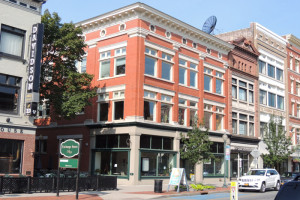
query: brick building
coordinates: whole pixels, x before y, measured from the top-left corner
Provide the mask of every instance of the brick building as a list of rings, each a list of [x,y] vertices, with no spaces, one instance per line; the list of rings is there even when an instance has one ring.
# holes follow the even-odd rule
[[[29,92],[28,84],[34,77],[28,78],[28,73],[29,67],[38,67],[38,62],[34,60],[37,52],[31,53],[29,46],[35,41],[36,47],[41,46],[42,40],[36,41],[31,40],[31,36],[37,31],[42,29],[36,28],[41,21],[41,7],[43,1],[35,0],[18,0],[14,1],[0,0],[0,80],[0,175],[8,174],[16,176],[20,174],[33,176],[34,166],[35,140],[36,127],[33,123],[34,118],[31,113],[27,116],[25,111],[25,104],[31,106],[32,102],[36,102],[39,100],[31,97],[35,95],[31,91]],[[37,62],[34,66],[30,60]]]
[[[251,151],[258,148],[259,140],[259,114],[258,75],[257,64],[259,53],[252,42],[244,37],[229,42],[236,47],[229,53],[229,72],[231,79],[229,82],[231,86],[229,97],[232,100],[228,106],[232,112],[229,112],[229,118],[231,126],[229,128],[230,133],[232,133],[231,140],[231,170],[230,168],[231,178],[236,178],[248,172],[249,168],[257,168],[257,161],[251,155]]]
[[[83,139],[81,170],[106,175],[117,175],[121,184],[136,184],[153,183],[153,179],[160,178],[168,179],[171,167],[185,167],[189,176],[195,173],[188,161],[180,160],[180,133],[185,133],[190,130],[196,116],[200,119],[204,119],[210,133],[210,138],[214,143],[212,149],[217,159],[196,166],[196,180],[207,183],[220,182],[225,172],[228,178],[229,162],[224,162],[224,143],[222,136],[229,133],[229,84],[228,53],[234,46],[153,8],[141,3],[137,3],[76,23],[82,28],[87,45],[86,56],[78,66],[79,71],[94,74],[93,85],[98,87],[98,95],[94,100],[92,106],[88,107],[72,121],[52,121],[49,126],[41,127],[37,130],[44,143],[49,143],[47,153],[42,156],[42,164],[44,168],[56,168],[58,138]]]
[[[288,43],[287,44],[287,87],[288,97],[286,103],[289,109],[288,115],[289,119],[289,125],[288,129],[289,134],[292,138],[293,148],[297,149],[291,156],[289,160],[289,164],[291,165],[291,171],[296,172],[300,172],[299,158],[300,156],[298,146],[300,143],[300,73],[299,69],[300,55],[300,39],[291,34],[284,36]]]
[[[286,103],[287,97],[288,96],[286,88],[287,75],[286,60],[287,55],[286,50],[287,41],[282,37],[263,26],[257,23],[251,23],[249,28],[247,28],[218,35],[218,37],[227,40],[233,40],[242,37],[244,37],[253,42],[254,45],[260,54],[258,59],[259,89],[259,111],[260,131],[259,140],[263,137],[266,125],[269,121],[272,115],[278,119],[282,116],[283,122],[283,126],[287,126],[289,119],[287,116],[288,112],[288,107]],[[259,149],[261,153],[266,153],[265,144],[261,141],[259,145]],[[288,162],[284,162],[281,167],[281,172],[289,170]],[[260,156],[258,164],[259,167],[263,167],[263,161]]]

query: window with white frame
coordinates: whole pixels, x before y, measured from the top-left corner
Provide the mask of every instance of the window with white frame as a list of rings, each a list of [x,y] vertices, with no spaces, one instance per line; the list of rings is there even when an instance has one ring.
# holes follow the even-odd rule
[[[115,75],[121,75],[125,74],[126,66],[126,47],[122,47],[124,48],[116,49],[115,52]]]
[[[179,83],[185,85],[187,84],[187,61],[183,60],[184,59],[179,59]]]
[[[215,83],[216,87],[216,93],[219,94],[223,94],[223,79],[222,81],[223,77],[223,73],[217,72],[216,70],[216,85]]]
[[[249,136],[254,136],[255,131],[254,130],[254,116],[250,116],[249,114]]]
[[[263,122],[260,122],[260,135],[262,139],[266,134],[267,128],[267,123]]]
[[[276,107],[276,95],[274,93],[268,92],[268,106],[272,107]]]
[[[246,101],[247,101],[247,83],[243,81],[239,81],[239,92],[238,90],[239,94],[239,100]]]
[[[197,102],[190,101],[190,126],[191,126],[198,125],[196,124],[198,119],[197,116]]]
[[[155,121],[155,109],[156,105],[155,107],[156,103],[154,101],[144,100],[144,119],[146,120]]]
[[[172,101],[172,97],[167,95],[163,95],[162,93],[161,98],[161,122],[164,123],[170,123],[171,121],[171,117],[172,103],[171,105]]]
[[[148,55],[150,55],[145,57],[145,74],[153,76],[156,76],[156,69],[157,63],[157,59],[153,57],[152,57],[149,56],[154,54],[156,55],[156,51],[154,50],[152,50],[148,48],[146,48],[146,56],[148,53]]]
[[[297,104],[297,117],[300,118],[300,104]]]
[[[300,83],[296,82],[296,93],[299,97],[300,95]]]
[[[77,71],[80,73],[82,73],[86,72],[86,63],[87,59],[86,56],[84,56],[81,61],[77,61],[76,64]]]
[[[108,51],[100,53],[100,79],[103,78],[111,77],[110,76],[110,63],[111,65],[110,58],[111,56],[110,51]]]
[[[212,119],[213,109],[212,111],[213,106],[208,104],[204,104],[204,124],[207,129],[210,130],[212,129]]]
[[[187,103],[186,100],[182,99],[179,98],[178,105],[179,105],[178,116],[178,124],[182,125],[186,125],[186,109],[185,107]]]
[[[189,86],[196,88],[198,87],[197,80],[197,64],[190,62],[190,81]]]
[[[297,60],[295,60],[295,70],[298,74],[299,72],[299,61]]]
[[[290,57],[290,58],[289,62],[290,60],[289,65],[291,70],[293,70],[293,57]]]
[[[276,68],[276,79],[280,81],[283,81],[283,70],[278,68]]]
[[[238,122],[237,113],[236,112],[232,112],[232,132],[233,134],[237,134],[237,120]]]
[[[99,121],[108,121],[109,105],[109,93],[101,93],[100,95],[99,93],[98,99],[98,103]]]
[[[283,110],[284,110],[284,97],[283,97],[279,95],[277,95],[277,108]]]
[[[248,87],[248,97],[249,103],[254,103],[254,90],[253,92],[254,88],[252,83],[251,85],[249,82]]]
[[[113,109],[114,109],[113,116],[113,120],[120,120],[124,119],[124,104],[125,92],[123,91],[114,91],[113,94],[113,101],[114,99],[113,106],[114,106]]]
[[[174,57],[170,55],[163,52],[162,55],[162,74],[161,72],[162,79],[168,80],[171,81],[172,79],[172,63],[171,63],[173,58]]]
[[[4,55],[8,55],[18,57],[20,58],[23,57],[24,45],[25,31],[20,29],[2,24],[1,23],[0,41],[1,39],[0,48],[0,52],[4,54]]]
[[[155,121],[156,119],[156,101],[156,93],[148,91],[144,91],[144,119],[146,120]]]
[[[292,102],[291,105],[291,112],[292,116],[295,116],[295,103]]]
[[[212,75],[212,70],[207,68],[204,68],[204,75],[205,73],[204,78],[204,90],[207,91],[212,92],[212,77],[211,73]]]
[[[232,98],[237,99],[237,79],[233,78],[232,79]]]
[[[267,105],[267,92],[263,90],[261,90],[259,91],[260,95],[260,104]]]
[[[239,117],[239,134],[242,135],[248,135],[247,130],[248,129],[247,126],[248,122],[247,124],[248,118],[247,120],[248,116],[244,114],[242,114],[240,112]]]
[[[221,131],[219,130],[223,130],[223,112],[224,108],[220,107],[216,107],[216,130]]]
[[[290,85],[291,83],[290,91],[292,95],[294,92],[294,81],[292,79]]]
[[[261,60],[259,60],[259,73],[266,74],[266,62],[265,62]]]

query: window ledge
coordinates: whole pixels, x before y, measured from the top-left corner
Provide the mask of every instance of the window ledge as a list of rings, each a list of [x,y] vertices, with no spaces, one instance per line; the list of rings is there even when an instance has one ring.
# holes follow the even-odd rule
[[[180,83],[179,82],[179,86],[185,87],[190,89],[199,90],[198,88],[185,85],[184,85]]]
[[[0,57],[2,57],[18,61],[23,62],[21,63],[26,64],[27,61],[21,57],[8,54],[1,52],[0,53]]]
[[[99,78],[98,81],[100,81],[112,79],[121,77],[125,77],[126,75],[127,74],[123,74],[121,75],[116,75],[112,77]]]
[[[144,76],[148,77],[159,80],[163,81],[174,84],[175,82],[164,79],[153,76],[152,75],[144,74]]]
[[[279,108],[269,106],[262,104],[260,104],[260,106],[271,109],[282,112],[286,112],[286,110],[282,109],[277,109]]]
[[[206,90],[204,90],[205,93],[209,93],[215,95],[222,97],[224,97],[225,99],[226,96],[216,93],[211,92]]]

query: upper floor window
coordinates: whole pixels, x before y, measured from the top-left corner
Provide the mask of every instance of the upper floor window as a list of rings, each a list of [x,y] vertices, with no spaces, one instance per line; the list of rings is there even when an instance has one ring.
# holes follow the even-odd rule
[[[162,58],[167,61],[162,61],[162,75],[161,73],[162,79],[163,79],[171,81],[172,79],[172,63],[168,62],[171,61],[172,61],[172,56],[168,54],[164,53],[162,53]]]
[[[275,67],[272,65],[268,64],[268,76],[274,78],[275,78]]]
[[[20,92],[21,82],[21,78],[2,74],[0,74],[0,112],[3,113],[13,114],[17,114],[20,102]]]
[[[125,74],[126,58],[126,48],[122,48],[120,49],[116,49],[115,52],[115,56],[119,56],[115,58],[115,75],[121,75]]]
[[[24,30],[19,29],[9,26],[3,24],[1,25],[0,40],[0,52],[2,52],[4,54],[10,55],[18,57],[23,57],[24,42],[25,32]]]
[[[283,70],[282,70],[278,68],[276,68],[276,79],[280,81],[283,81]]]
[[[298,74],[299,72],[299,61],[297,60],[295,60],[295,70]]]
[[[103,78],[110,77],[110,63],[111,65],[110,59],[110,55],[111,57],[110,51],[106,51],[108,52],[104,52],[100,53],[100,78]]]
[[[266,74],[266,62],[259,60],[259,73]]]

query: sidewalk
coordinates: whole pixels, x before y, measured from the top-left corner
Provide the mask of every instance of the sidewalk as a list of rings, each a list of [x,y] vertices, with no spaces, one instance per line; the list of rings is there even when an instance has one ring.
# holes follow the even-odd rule
[[[118,190],[104,191],[84,191],[79,193],[79,199],[84,200],[141,200],[158,198],[163,197],[195,195],[199,195],[201,193],[209,193],[229,191],[229,187],[227,188],[217,188],[214,190],[205,191],[201,192],[200,191],[182,192],[178,193],[174,191],[174,187],[170,187],[170,191],[166,192],[168,185],[164,184],[162,193],[154,193],[154,185],[119,185]],[[60,192],[60,196],[56,198],[56,193],[43,193],[21,194],[10,194],[0,195],[0,199],[7,200],[41,200],[39,199],[46,200],[71,200],[75,199],[75,192]]]

